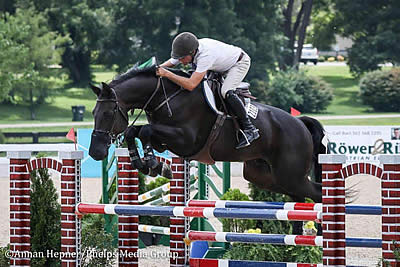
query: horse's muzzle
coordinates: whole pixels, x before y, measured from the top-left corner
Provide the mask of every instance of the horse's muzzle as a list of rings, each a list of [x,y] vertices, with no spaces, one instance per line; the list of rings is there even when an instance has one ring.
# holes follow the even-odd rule
[[[108,149],[111,143],[111,138],[108,133],[102,132],[96,132],[94,130],[91,136],[91,141],[89,151],[89,155],[95,160],[101,160],[105,159],[108,155]]]

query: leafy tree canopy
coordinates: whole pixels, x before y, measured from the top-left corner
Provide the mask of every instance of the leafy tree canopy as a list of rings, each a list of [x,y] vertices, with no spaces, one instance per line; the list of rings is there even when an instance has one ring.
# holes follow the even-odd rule
[[[2,52],[0,56],[0,64],[1,68],[0,75],[1,92],[0,99],[4,100],[9,93],[8,101],[15,103],[25,103],[30,106],[31,112],[31,118],[34,119],[34,108],[38,105],[42,104],[49,95],[49,89],[53,86],[48,78],[52,75],[51,65],[60,63],[62,50],[58,47],[66,40],[50,30],[47,25],[47,21],[43,15],[37,12],[31,7],[26,9],[17,8],[16,12],[13,16],[7,13],[3,15],[0,21],[0,45]]]
[[[355,0],[351,1],[341,0],[336,0],[334,3],[335,11],[337,15],[337,24],[343,29],[343,35],[353,38],[354,44],[349,53],[349,60],[350,70],[356,75],[360,75],[367,71],[374,70],[379,68],[378,63],[391,62],[395,64],[400,64],[400,1],[396,0],[384,0],[380,1],[368,0]]]

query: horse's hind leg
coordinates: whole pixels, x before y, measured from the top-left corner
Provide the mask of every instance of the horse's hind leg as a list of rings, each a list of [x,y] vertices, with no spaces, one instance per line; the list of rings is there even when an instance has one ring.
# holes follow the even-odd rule
[[[270,191],[277,193],[288,194],[288,192],[278,185],[276,180],[272,172],[270,165],[263,159],[255,159],[257,160],[252,160],[244,162],[243,174],[245,179],[250,182],[257,186],[258,188]]]

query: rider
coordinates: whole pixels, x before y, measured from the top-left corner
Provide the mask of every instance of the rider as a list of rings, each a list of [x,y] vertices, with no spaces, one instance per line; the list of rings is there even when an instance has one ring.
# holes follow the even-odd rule
[[[209,70],[224,74],[225,78],[221,90],[222,95],[227,102],[238,119],[243,134],[239,134],[239,142],[235,149],[239,149],[250,145],[251,142],[259,138],[258,131],[251,122],[249,118],[242,102],[234,91],[244,78],[250,67],[251,59],[241,48],[208,38],[199,39],[193,34],[189,32],[183,32],[176,36],[172,43],[172,47],[171,58],[162,64],[157,70],[157,75],[167,78],[186,89],[190,91],[194,90],[203,79],[207,72]],[[173,67],[181,63],[186,65],[190,63],[194,63],[195,69],[190,78],[184,77],[174,74],[163,67]]]

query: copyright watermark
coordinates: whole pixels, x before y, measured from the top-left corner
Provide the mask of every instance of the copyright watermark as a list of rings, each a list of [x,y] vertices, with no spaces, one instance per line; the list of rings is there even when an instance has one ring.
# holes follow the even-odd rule
[[[179,257],[179,254],[176,252],[162,251],[138,251],[134,252],[126,250],[117,250],[113,251],[103,250],[97,250],[93,248],[84,250],[80,253],[74,252],[63,252],[51,250],[48,250],[44,252],[26,251],[22,251],[4,250],[4,256],[9,259],[14,258],[27,258],[31,259],[38,258],[49,258],[56,259],[77,258],[79,255],[79,258],[93,259],[100,258],[109,260],[119,258],[141,258],[146,259],[150,258],[155,259],[168,258],[175,259]]]

